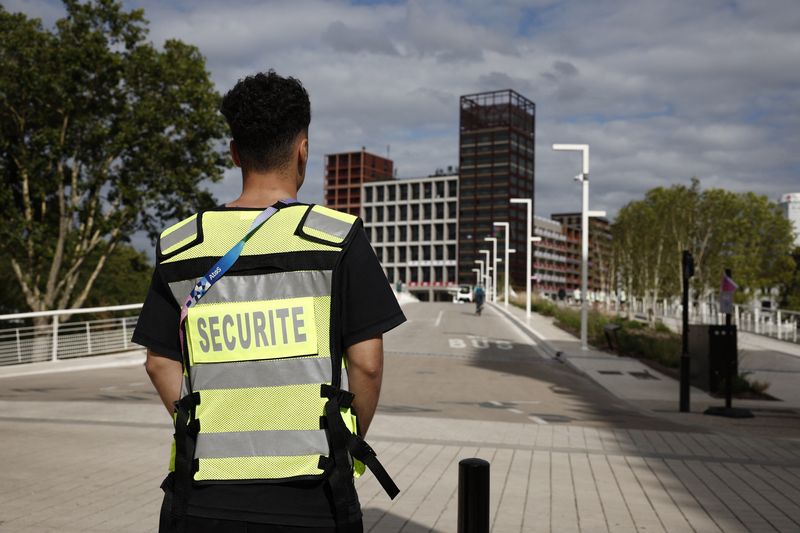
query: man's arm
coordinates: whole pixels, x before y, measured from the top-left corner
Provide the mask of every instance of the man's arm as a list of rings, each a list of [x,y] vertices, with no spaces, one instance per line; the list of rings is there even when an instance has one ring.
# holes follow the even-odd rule
[[[354,344],[347,348],[349,389],[355,396],[353,406],[357,415],[362,438],[366,435],[378,404],[382,380],[383,368],[383,349],[382,336],[378,336]]]
[[[145,368],[149,377],[171,417],[174,409],[174,402],[180,399],[181,383],[183,370],[181,362],[174,360],[148,349]]]

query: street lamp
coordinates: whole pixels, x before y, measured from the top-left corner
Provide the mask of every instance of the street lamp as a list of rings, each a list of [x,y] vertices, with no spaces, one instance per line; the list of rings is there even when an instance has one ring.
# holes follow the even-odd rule
[[[589,211],[589,146],[584,144],[553,144],[552,148],[556,151],[577,151],[582,153],[582,173],[574,178],[582,183],[582,218],[581,223],[582,237],[581,270],[581,295],[582,299],[581,316],[581,350],[588,350],[588,266],[589,244],[589,217],[600,217],[605,215],[605,211]]]
[[[484,271],[484,261],[482,260],[475,260],[475,263],[480,265],[480,279],[479,284],[484,282],[486,275]]]
[[[529,198],[510,198],[510,204],[526,204],[527,212],[527,227],[525,240],[526,242],[526,318],[530,320],[531,310],[531,263],[532,259],[531,254],[532,224],[532,200]]]
[[[483,249],[485,250],[479,250],[479,253],[485,254],[486,258],[485,260],[486,270],[487,285],[486,286],[487,300],[489,300],[490,291],[493,284],[495,273],[492,269],[491,264],[491,251]]]
[[[493,222],[493,226],[502,227],[504,232],[505,248],[504,281],[504,303],[505,307],[508,307],[509,291],[509,246],[510,242],[509,227],[510,227],[508,222]]]
[[[497,256],[497,237],[485,237],[484,240],[488,241],[493,243],[493,251],[492,255],[493,261],[493,274],[492,299],[493,302],[496,303],[497,291],[497,283],[498,279],[497,270],[497,265],[498,261]]]
[[[481,269],[477,268],[473,268],[472,271],[476,273],[476,285],[480,284]]]

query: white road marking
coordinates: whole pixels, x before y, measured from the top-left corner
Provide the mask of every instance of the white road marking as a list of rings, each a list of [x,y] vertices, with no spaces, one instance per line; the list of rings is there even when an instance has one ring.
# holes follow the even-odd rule
[[[540,425],[548,425],[548,422],[537,416],[531,415],[527,417],[533,422]]]
[[[466,347],[466,343],[462,339],[458,338],[449,338],[449,344],[450,348],[461,349],[462,349]]]
[[[518,414],[524,414],[523,411],[520,410],[515,408],[508,408],[507,410],[513,413]]]
[[[441,321],[443,314],[443,310],[440,310],[438,314],[437,318],[435,322],[435,327],[437,327],[438,328],[441,322]]]
[[[498,401],[490,401],[489,403],[495,406],[499,407],[503,407],[503,403],[502,403]]]

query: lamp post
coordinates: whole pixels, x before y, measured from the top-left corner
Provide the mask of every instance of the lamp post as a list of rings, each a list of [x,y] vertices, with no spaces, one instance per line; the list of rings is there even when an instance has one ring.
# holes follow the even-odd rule
[[[476,273],[476,285],[480,284],[481,269],[477,268],[473,268],[472,271]]]
[[[552,148],[556,151],[577,151],[582,153],[582,173],[574,178],[582,184],[582,218],[581,222],[582,240],[581,265],[581,296],[582,300],[581,313],[581,350],[588,350],[588,266],[589,244],[589,217],[596,217],[605,216],[605,211],[589,211],[589,146],[584,144],[553,144]]]
[[[486,275],[484,269],[484,261],[482,260],[475,260],[475,263],[480,265],[480,282],[478,283],[484,283]]]
[[[532,259],[531,250],[532,228],[532,200],[529,198],[510,198],[510,204],[526,204],[527,212],[527,216],[526,235],[525,239],[526,243],[526,318],[530,320],[531,310],[531,263]]]
[[[493,222],[493,225],[499,227],[503,228],[505,244],[505,253],[504,257],[505,261],[504,266],[504,303],[505,307],[508,307],[509,291],[509,246],[510,242],[509,227],[510,227],[508,222]]]
[[[487,295],[486,296],[487,300],[489,300],[490,293],[494,280],[495,272],[493,272],[491,265],[491,254],[490,250],[483,249],[478,251],[481,253],[486,255],[485,262],[486,268],[485,268],[487,280],[486,291]]]
[[[485,237],[484,241],[488,241],[493,243],[492,261],[493,269],[492,301],[496,304],[497,290],[497,280],[498,282],[497,267],[498,260],[497,255],[497,237]]]

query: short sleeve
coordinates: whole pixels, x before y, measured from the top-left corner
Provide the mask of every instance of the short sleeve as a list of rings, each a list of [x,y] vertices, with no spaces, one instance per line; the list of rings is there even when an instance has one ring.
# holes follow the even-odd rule
[[[154,271],[149,290],[139,316],[137,324],[131,341],[143,346],[159,354],[178,361],[182,361],[178,331],[180,316],[180,309],[178,305],[156,267]]]
[[[344,256],[340,265],[342,278],[342,346],[346,348],[364,340],[383,334],[406,321],[405,317],[363,229],[359,228]]]

